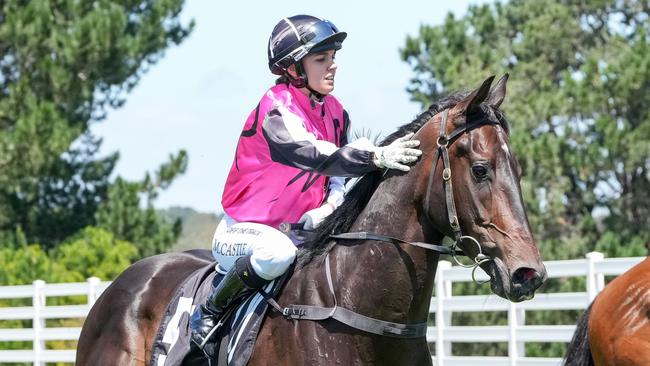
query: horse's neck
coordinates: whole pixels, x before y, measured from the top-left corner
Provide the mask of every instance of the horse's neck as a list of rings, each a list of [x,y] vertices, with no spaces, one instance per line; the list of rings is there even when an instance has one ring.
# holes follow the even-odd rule
[[[374,232],[395,237],[409,241],[424,241],[433,242],[440,241],[443,237],[422,215],[424,208],[418,202],[422,200],[415,192],[422,178],[416,174],[409,175],[394,175],[380,183],[362,212],[359,215],[349,231],[365,231]]]
[[[379,232],[386,235],[391,234],[398,237],[418,237],[418,241],[424,238],[423,227],[417,220],[417,209],[413,203],[413,184],[405,182],[406,177],[400,176],[393,176],[380,184],[375,191],[364,209],[357,218],[350,231],[370,231]]]
[[[370,241],[350,246],[335,246],[331,254],[332,275],[336,277],[338,301],[340,305],[360,311],[364,314],[398,322],[421,322],[426,320],[437,263],[438,255],[420,248],[408,244],[398,245],[374,241]],[[395,176],[384,181],[377,189],[350,231],[367,231],[395,237],[408,241],[426,241],[441,240],[440,234],[430,229],[429,225],[423,225],[417,213],[422,211],[414,204],[414,192],[415,182],[408,182],[406,176]]]

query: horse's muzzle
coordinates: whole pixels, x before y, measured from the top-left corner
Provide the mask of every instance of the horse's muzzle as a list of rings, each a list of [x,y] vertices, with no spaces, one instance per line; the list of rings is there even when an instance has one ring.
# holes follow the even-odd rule
[[[489,265],[486,272],[490,275],[491,279],[490,283],[492,291],[497,295],[514,302],[519,302],[531,299],[533,298],[536,290],[544,283],[547,278],[546,269],[542,266],[539,270],[528,267],[519,267],[510,275],[508,269],[499,258],[495,258]]]
[[[510,294],[508,297],[511,301],[516,302],[532,299],[536,290],[543,284],[547,276],[544,268],[541,272],[531,268],[525,267],[519,267],[513,274],[511,278],[511,285]]]

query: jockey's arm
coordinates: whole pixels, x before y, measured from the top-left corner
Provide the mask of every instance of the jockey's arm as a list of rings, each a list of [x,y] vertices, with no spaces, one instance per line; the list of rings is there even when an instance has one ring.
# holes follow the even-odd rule
[[[341,177],[331,177],[329,185],[329,193],[324,203],[320,206],[307,212],[300,218],[299,223],[303,223],[303,229],[308,230],[312,230],[315,228],[340,205],[343,201],[345,193],[345,178]]]
[[[331,205],[334,210],[343,202],[346,191],[345,186],[345,177],[331,177],[329,184],[329,193],[326,199],[325,203]]]
[[[373,162],[375,146],[365,138],[360,139],[346,145],[339,147],[328,141],[320,140],[305,128],[302,119],[290,112],[273,109],[267,115],[262,125],[262,132],[270,148],[272,161],[329,176],[348,177],[357,177],[378,169],[377,165]]]

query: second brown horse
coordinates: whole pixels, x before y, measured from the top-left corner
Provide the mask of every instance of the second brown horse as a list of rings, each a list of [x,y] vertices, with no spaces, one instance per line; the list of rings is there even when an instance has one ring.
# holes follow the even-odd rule
[[[572,341],[568,348],[565,360],[565,366],[645,366],[650,365],[650,258],[647,258],[612,281],[598,295],[580,320]]]

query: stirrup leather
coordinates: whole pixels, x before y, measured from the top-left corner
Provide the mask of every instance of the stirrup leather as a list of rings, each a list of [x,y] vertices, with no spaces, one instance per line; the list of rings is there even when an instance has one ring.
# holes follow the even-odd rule
[[[269,282],[259,277],[254,271],[250,263],[250,256],[246,256],[238,259],[233,267],[226,274],[219,284],[213,289],[205,303],[197,308],[190,319],[191,335],[192,342],[205,352],[205,347],[214,335],[223,325],[228,314],[231,310],[230,305],[235,303]],[[207,333],[203,332],[205,329],[204,324],[210,320],[214,324]]]

